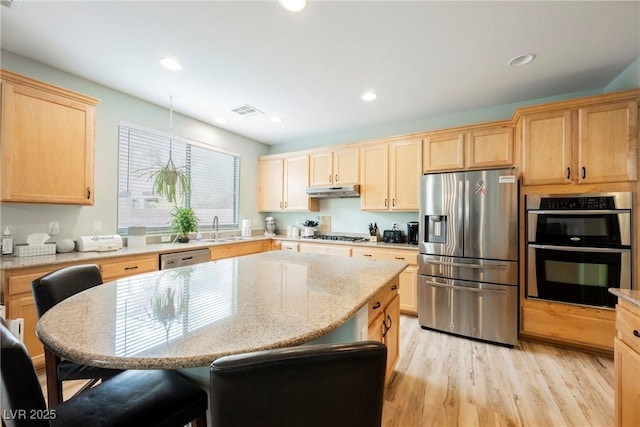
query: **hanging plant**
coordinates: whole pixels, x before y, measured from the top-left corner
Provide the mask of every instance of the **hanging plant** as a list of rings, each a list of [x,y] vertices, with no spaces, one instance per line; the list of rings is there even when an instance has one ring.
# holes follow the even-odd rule
[[[155,196],[164,198],[171,203],[177,204],[178,194],[182,198],[191,192],[191,179],[186,166],[177,167],[172,158],[172,124],[173,110],[172,97],[170,97],[169,146],[169,158],[165,164],[159,163],[155,166],[143,170],[142,175],[147,177],[147,181],[153,181],[152,191]]]
[[[171,203],[177,203],[178,195],[182,198],[185,194],[189,194],[191,190],[191,182],[190,177],[185,166],[177,167],[172,158],[170,149],[170,155],[166,164],[159,163],[154,167],[144,173],[147,177],[147,181],[153,181],[152,191],[155,196],[162,197]]]

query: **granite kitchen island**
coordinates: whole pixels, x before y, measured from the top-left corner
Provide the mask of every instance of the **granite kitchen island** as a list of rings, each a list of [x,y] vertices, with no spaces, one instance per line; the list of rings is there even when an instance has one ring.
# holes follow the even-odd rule
[[[348,258],[334,256],[275,251],[137,275],[101,285],[71,297],[48,311],[38,322],[36,330],[41,341],[57,354],[72,361],[88,365],[124,369],[179,369],[189,372],[189,367],[203,375],[201,367],[208,367],[212,361],[224,355],[325,341],[354,341],[367,339],[368,303],[384,286],[395,281],[407,265],[401,262]]]

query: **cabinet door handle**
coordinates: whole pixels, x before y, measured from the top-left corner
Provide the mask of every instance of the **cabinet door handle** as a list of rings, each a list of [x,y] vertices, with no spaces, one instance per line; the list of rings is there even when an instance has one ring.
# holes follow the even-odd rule
[[[337,183],[339,179],[338,180],[338,176],[336,173],[335,178],[335,182]]]
[[[289,202],[285,201],[284,206],[286,209],[288,207],[288,203]]]
[[[329,178],[330,183],[334,182],[332,180],[332,176],[330,173]]]
[[[125,267],[124,270],[133,270],[138,269],[138,266],[133,266],[129,267]]]
[[[582,169],[582,179],[585,179],[586,177],[586,167],[583,166]]]
[[[385,198],[384,201],[384,206],[387,207],[387,198]]]
[[[397,285],[393,285],[391,288],[392,292],[393,291],[397,290],[398,286]]]
[[[396,256],[395,258],[394,256],[395,259],[400,260],[405,260],[405,257]]]
[[[387,315],[387,320],[388,318],[389,324],[387,326],[387,330],[390,330],[392,326],[392,318],[391,320],[390,315]]]
[[[393,198],[392,201],[392,206],[395,207],[396,205],[395,198]]]
[[[373,307],[374,310],[380,308],[381,304],[379,301],[375,303]]]
[[[640,332],[638,330],[634,330],[633,332],[634,336],[638,337],[639,339],[640,337]]]
[[[87,199],[90,199],[91,195],[91,192],[90,187],[87,187]]]
[[[363,256],[368,257],[372,257],[372,254],[365,254],[367,253],[363,254]]]
[[[283,204],[282,200],[279,204],[279,205],[282,210],[283,206]]]
[[[383,322],[381,326],[382,330],[382,338],[385,338],[388,332],[388,328],[385,322]]]
[[[567,176],[566,178],[567,180],[570,179],[570,175],[571,175],[570,171],[570,167],[567,167]]]

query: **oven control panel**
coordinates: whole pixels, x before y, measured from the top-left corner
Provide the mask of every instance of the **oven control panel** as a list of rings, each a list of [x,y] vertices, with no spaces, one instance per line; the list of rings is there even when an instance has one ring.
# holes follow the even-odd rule
[[[600,210],[615,209],[615,198],[607,196],[595,196],[593,197],[555,197],[549,198],[543,197],[540,201],[540,209],[553,210]]]

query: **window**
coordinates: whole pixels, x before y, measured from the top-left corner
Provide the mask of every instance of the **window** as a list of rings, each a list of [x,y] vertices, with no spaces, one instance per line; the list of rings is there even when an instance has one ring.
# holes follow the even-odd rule
[[[239,156],[192,141],[122,122],[119,127],[118,210],[118,233],[126,234],[129,226],[144,225],[150,232],[163,232],[168,229],[171,218],[170,212],[173,208],[173,204],[153,194],[152,183],[148,178],[150,168],[167,163],[170,150],[172,158],[177,167],[185,167],[191,178],[191,193],[182,201],[177,201],[187,207],[192,207],[199,220],[199,229],[211,228],[214,216],[218,216],[220,227],[238,228],[239,219],[239,174],[240,160]]]

